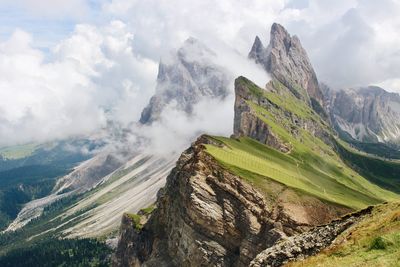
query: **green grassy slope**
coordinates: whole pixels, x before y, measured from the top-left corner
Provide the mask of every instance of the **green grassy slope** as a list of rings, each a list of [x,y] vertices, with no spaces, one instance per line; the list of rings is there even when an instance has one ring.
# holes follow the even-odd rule
[[[345,143],[341,141],[338,141],[337,147],[340,154],[343,159],[350,165],[355,169],[359,171],[362,175],[374,183],[389,190],[400,193],[400,165],[399,161],[384,159],[379,157],[373,156],[358,152],[357,150],[353,149]]]
[[[82,147],[83,145],[90,146],[90,142],[85,140],[73,140],[71,141],[61,141],[53,144],[35,145],[24,145],[5,148],[0,148],[0,230],[3,230],[17,215],[25,203],[48,195],[54,187],[57,178],[70,172],[75,165],[84,160],[88,159],[91,156],[69,148],[73,147]]]
[[[372,214],[364,218],[361,222],[347,230],[338,237],[333,245],[329,247],[317,255],[298,262],[290,263],[286,266],[295,267],[296,266],[310,267],[351,266],[365,267],[374,266],[399,266],[400,252],[400,203],[392,203],[380,205],[374,208]]]
[[[28,144],[24,145],[20,145],[9,147],[0,148],[0,156],[1,156],[5,159],[19,159],[27,157],[31,155],[39,146],[36,144]]]
[[[252,101],[246,101],[252,111],[271,128],[272,132],[293,149],[285,154],[245,137],[238,140],[220,137],[214,137],[224,146],[207,145],[207,151],[225,166],[246,179],[252,179],[255,184],[262,187],[263,183],[259,181],[263,176],[305,193],[330,202],[356,209],[389,200],[396,200],[398,196],[394,193],[387,191],[372,183],[346,165],[332,147],[292,121],[294,116],[304,121],[311,121],[328,134],[331,134],[328,124],[305,103],[294,96],[279,82],[275,81],[271,84],[276,91],[265,91],[243,77],[239,82],[246,86],[253,95],[261,102],[274,103],[266,108]]]

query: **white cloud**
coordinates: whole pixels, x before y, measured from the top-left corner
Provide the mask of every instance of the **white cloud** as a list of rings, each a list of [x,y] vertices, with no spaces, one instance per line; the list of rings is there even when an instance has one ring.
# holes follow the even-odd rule
[[[78,25],[74,33],[68,38],[59,43],[50,55],[46,55],[39,50],[32,48],[32,37],[27,33],[21,30],[16,30],[12,36],[4,42],[0,43],[0,78],[0,115],[0,145],[36,141],[43,141],[77,135],[87,134],[104,126],[107,116],[116,121],[127,122],[128,117],[132,120],[137,119],[143,106],[153,92],[147,88],[154,88],[154,78],[158,64],[135,55],[131,48],[131,44],[133,37],[127,30],[124,24],[118,21],[114,21],[108,26],[101,28],[85,25]],[[141,102],[126,104],[135,94],[142,94]],[[104,110],[110,110],[107,115]]]
[[[295,20],[287,20],[287,26],[290,31],[298,35],[305,46],[320,79],[335,87],[349,87],[382,83],[386,80],[400,78],[400,38],[397,32],[400,25],[400,19],[398,15],[400,11],[400,2],[391,0],[377,1],[324,1],[310,0],[308,8],[300,10]],[[400,92],[400,88],[386,88]]]
[[[298,35],[306,48],[320,79],[335,87],[349,87],[383,82],[400,76],[400,37],[397,33],[400,23],[400,2],[393,0],[376,1],[372,0],[350,0],[328,1],[313,0],[269,1],[233,1],[229,0],[215,1],[208,0],[187,2],[183,0],[159,1],[155,0],[141,1],[114,0],[103,5],[104,13],[119,17],[126,21],[138,38],[134,44],[138,52],[156,60],[169,49],[179,44],[189,36],[193,36],[209,44],[215,41],[223,42],[236,49],[243,54],[248,52],[256,34],[261,36],[263,41],[268,43],[269,27],[273,21],[277,21],[287,27],[292,34]]]
[[[220,135],[229,136],[233,130],[233,108],[234,98],[232,94],[223,100],[204,98],[194,106],[192,115],[181,112],[176,109],[176,104],[172,103],[166,107],[161,115],[161,118],[150,126],[145,125],[134,128],[134,136],[145,136],[148,142],[144,143],[142,148],[148,153],[167,155],[172,152],[179,153],[182,151],[201,134]]]
[[[158,60],[180,45],[189,36],[196,37],[218,53],[220,64],[229,69],[233,76],[245,75],[262,85],[268,79],[264,72],[244,60],[252,45],[255,35],[259,35],[264,43],[268,42],[270,25],[276,21],[283,24],[291,33],[299,36],[309,55],[320,79],[336,87],[350,87],[359,85],[378,84],[394,91],[400,91],[398,80],[400,76],[400,37],[397,33],[400,26],[400,2],[392,0],[375,1],[369,0],[342,0],[338,1],[294,0],[217,1],[207,0],[189,2],[185,0],[160,1],[118,0],[96,2],[101,8],[96,19],[85,14],[93,8],[91,2],[83,0],[62,1],[32,0],[0,1],[1,5],[21,8],[37,17],[42,16],[56,19],[61,16],[83,20],[87,19],[89,23],[77,25],[71,35],[61,40],[46,53],[36,49],[35,42],[28,33],[18,29],[8,40],[0,42],[0,144],[59,138],[93,131],[105,125],[106,118],[110,118],[125,125],[138,119],[141,111],[154,91]],[[171,131],[166,135],[176,133],[183,136],[192,136],[187,133],[181,133],[181,128],[192,128],[194,132],[211,129],[208,125],[214,120],[207,121],[200,116],[189,118],[169,111],[165,114],[177,117],[174,121],[163,120],[163,127]],[[224,113],[225,122],[232,117],[233,107],[225,102],[219,106],[227,109]],[[224,127],[226,136],[231,125],[225,124],[215,125]],[[110,18],[119,19],[110,23],[102,24]]]

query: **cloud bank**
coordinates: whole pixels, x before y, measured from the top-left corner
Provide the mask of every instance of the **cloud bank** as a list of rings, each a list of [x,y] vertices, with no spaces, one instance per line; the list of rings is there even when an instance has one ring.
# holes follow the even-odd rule
[[[33,40],[31,35],[21,30],[16,30],[8,40],[0,43],[0,112],[0,145],[5,145],[29,142],[40,142],[73,136],[89,134],[105,126],[108,119],[114,119],[123,123],[134,120],[139,116],[141,110],[145,104],[144,98],[148,98],[152,94],[157,66],[155,62],[134,54],[131,43],[133,39],[132,34],[128,32],[124,24],[119,21],[113,21],[107,26],[100,28],[89,25],[78,25],[72,35],[58,44],[49,55],[32,47]],[[135,101],[144,99],[142,103]]]
[[[2,7],[22,9],[34,17],[45,16],[50,25],[52,18],[60,18],[60,11],[68,22],[75,21],[74,30],[44,50],[39,49],[35,37],[26,28],[15,29],[16,25],[7,25],[3,22],[3,27],[13,28],[13,34],[0,40],[0,146],[34,141],[38,142],[90,134],[107,126],[110,120],[127,127],[140,117],[140,112],[154,92],[158,61],[180,46],[185,39],[192,36],[202,41],[218,54],[220,64],[227,68],[233,77],[244,74],[262,86],[268,79],[264,72],[245,60],[256,34],[260,36],[264,43],[268,42],[270,25],[275,21],[281,23],[293,34],[298,35],[306,49],[320,79],[337,88],[373,84],[380,85],[387,89],[400,92],[400,38],[396,31],[400,25],[400,2],[392,0],[375,1],[369,0],[341,0],[337,1],[295,0],[216,1],[206,0],[188,2],[184,0],[161,1],[113,0],[96,2],[96,16],[90,15],[93,11],[93,1],[78,0],[70,1],[52,1],[42,0],[38,1],[0,1]],[[173,105],[166,110],[162,120],[152,128],[139,130],[145,135],[153,137],[155,146],[167,147],[168,142],[159,143],[164,140],[189,140],[194,134],[216,130],[212,133],[230,135],[233,112],[233,99],[231,95],[224,103],[218,103],[208,100],[198,104],[193,117],[175,113]]]

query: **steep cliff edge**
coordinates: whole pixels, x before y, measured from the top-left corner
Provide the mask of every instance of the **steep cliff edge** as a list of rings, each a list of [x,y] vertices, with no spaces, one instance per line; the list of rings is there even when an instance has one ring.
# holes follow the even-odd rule
[[[271,83],[268,90],[264,90],[242,77],[237,79],[237,102],[241,108],[235,109],[235,113],[248,112],[245,116],[237,114],[241,119],[241,123],[235,123],[238,134],[233,138],[202,136],[180,156],[176,166],[168,177],[165,188],[160,192],[155,209],[147,222],[143,223],[138,218],[133,224],[125,217],[118,249],[113,266],[247,266],[263,251],[276,245],[278,241],[303,233],[318,225],[327,223],[352,210],[381,202],[395,196],[371,184],[342,163],[331,147],[322,141],[326,129],[322,121],[310,107],[303,102],[292,102],[296,105],[280,103],[282,96],[288,101],[300,101],[292,95],[279,83]],[[340,231],[335,228],[326,230],[329,237],[317,250],[324,248],[337,235],[352,223],[343,223]],[[271,134],[275,136],[276,147],[271,143],[258,141],[269,140]],[[282,145],[291,147],[289,151],[280,151]],[[262,129],[268,129],[264,134],[258,134]],[[258,123],[259,127],[247,127]]]
[[[295,217],[300,215],[291,215],[289,206],[282,206],[277,202],[273,203],[267,199],[253,186],[240,177],[220,165],[206,150],[207,145],[223,145],[218,141],[208,136],[202,136],[187,150],[182,154],[176,166],[167,179],[167,184],[157,202],[157,207],[147,223],[138,227],[132,224],[127,217],[124,217],[119,247],[114,265],[119,266],[247,266],[256,255],[283,237],[308,230],[313,223],[306,223]],[[347,210],[343,208],[324,209],[324,212],[331,213],[327,221]],[[282,194],[290,194],[290,189],[281,188],[281,192],[276,199]]]
[[[203,135],[183,153],[167,179],[166,186],[160,191],[156,204],[156,208],[148,219],[138,215],[124,217],[119,244],[113,266],[279,266],[288,261],[309,256],[330,245],[333,240],[344,231],[358,222],[366,214],[362,212],[342,217],[347,213],[386,201],[397,199],[397,195],[374,185],[343,162],[336,149],[337,140],[328,122],[319,109],[322,99],[315,74],[308,59],[297,38],[291,37],[282,26],[275,24],[271,31],[272,39],[269,47],[264,49],[258,37],[250,55],[266,67],[267,71],[273,74],[273,79],[263,89],[243,76],[235,80],[235,105],[234,132],[231,138]]]

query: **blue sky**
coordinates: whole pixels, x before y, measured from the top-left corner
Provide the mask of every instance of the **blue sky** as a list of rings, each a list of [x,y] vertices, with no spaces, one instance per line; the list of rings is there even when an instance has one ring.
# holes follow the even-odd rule
[[[53,9],[45,10],[41,10],[41,6],[35,6],[35,1],[14,1],[0,1],[0,36],[1,40],[7,39],[17,28],[29,32],[35,38],[34,46],[46,50],[52,47],[58,42],[73,32],[77,23],[99,23],[105,20],[105,14],[101,14],[101,7],[106,1],[85,0],[77,1],[77,6],[82,7],[80,11],[76,9],[76,12],[72,10],[63,11],[62,8],[53,7]],[[37,0],[45,5],[49,2],[67,2],[69,1],[48,0]]]

